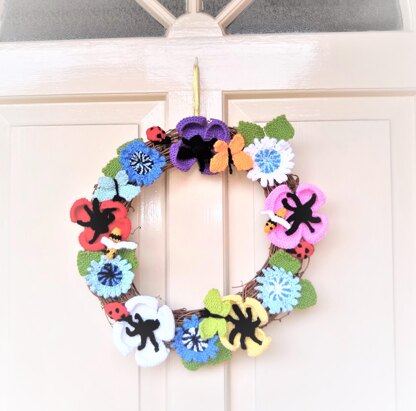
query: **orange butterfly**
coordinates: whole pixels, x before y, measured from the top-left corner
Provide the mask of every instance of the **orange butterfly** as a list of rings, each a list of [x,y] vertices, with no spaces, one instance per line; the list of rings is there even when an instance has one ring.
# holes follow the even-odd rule
[[[253,166],[253,160],[248,154],[242,151],[244,147],[244,139],[241,134],[236,134],[228,145],[225,141],[219,140],[215,143],[213,148],[217,154],[214,155],[210,162],[210,170],[213,174],[224,171],[228,165],[230,174],[232,174],[232,164],[239,170],[250,170]]]

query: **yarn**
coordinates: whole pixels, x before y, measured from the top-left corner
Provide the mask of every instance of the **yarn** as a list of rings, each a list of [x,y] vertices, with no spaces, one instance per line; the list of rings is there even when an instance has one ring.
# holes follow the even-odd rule
[[[265,136],[265,134],[263,128],[257,124],[243,121],[240,121],[238,125],[237,131],[242,135],[243,135],[246,146],[247,146],[253,143],[255,138],[259,139],[259,140]]]
[[[101,259],[102,253],[103,252],[97,252],[87,251],[83,250],[85,251],[79,251],[77,255],[77,265],[79,273],[83,276],[88,275],[88,268],[89,268],[92,261],[96,261],[97,262]]]
[[[115,157],[107,163],[105,167],[103,167],[102,171],[105,176],[112,178],[114,178],[121,169],[122,166],[120,162],[118,157]]]
[[[294,137],[295,131],[293,127],[287,119],[285,115],[280,115],[282,116],[277,117],[266,124],[264,128],[265,133],[270,137],[275,138],[279,140],[288,140]]]
[[[269,265],[282,268],[286,271],[295,274],[300,270],[301,266],[301,262],[296,258],[292,257],[289,253],[285,251],[280,249],[272,255],[269,259]]]
[[[316,304],[317,302],[317,294],[315,289],[310,281],[302,279],[300,282],[301,289],[300,294],[301,292],[301,297],[299,298],[297,306],[294,308],[299,309],[305,309],[310,307]]]
[[[158,308],[158,302],[156,298],[147,296],[137,296],[130,299],[126,302],[125,307],[131,315],[113,324],[113,341],[117,349],[123,356],[135,351],[135,359],[138,366],[145,367],[152,367],[160,364],[165,361],[171,351],[164,343],[173,339],[175,331],[175,322],[173,314],[169,307],[165,305]]]
[[[220,342],[221,341],[217,341],[216,344],[218,350],[215,357],[211,359],[206,363],[188,362],[182,360],[183,366],[189,370],[194,371],[195,371],[205,365],[216,365],[226,361],[231,360],[232,356],[232,352],[224,347]]]
[[[212,338],[217,332],[220,337],[227,332],[227,326],[225,318],[229,313],[231,308],[230,302],[223,299],[217,289],[211,289],[204,298],[205,310],[200,316],[207,317],[202,320],[199,326],[201,336],[205,339]]]
[[[244,148],[244,140],[241,134],[236,134],[228,145],[225,141],[217,141],[214,145],[214,149],[217,154],[214,155],[210,162],[210,171],[214,173],[224,171],[228,166],[230,174],[232,174],[232,165],[234,165],[238,171],[249,170],[253,167],[253,160],[248,154],[242,151]]]
[[[235,351],[240,348],[247,351],[248,356],[255,357],[263,353],[271,343],[271,338],[267,336],[261,327],[267,324],[268,320],[268,314],[259,301],[250,297],[246,298],[244,301],[240,295],[229,295],[222,298],[231,303],[231,310],[227,320],[227,330],[226,334],[220,337],[221,342],[225,347],[231,351]]]

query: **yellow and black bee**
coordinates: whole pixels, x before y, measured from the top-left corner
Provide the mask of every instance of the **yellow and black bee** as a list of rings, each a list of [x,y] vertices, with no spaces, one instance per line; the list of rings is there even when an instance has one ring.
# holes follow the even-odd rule
[[[113,259],[116,255],[117,251],[121,249],[128,249],[133,250],[137,248],[137,244],[133,242],[121,241],[122,239],[121,232],[119,228],[114,228],[108,238],[103,236],[100,242],[106,246],[105,254],[108,259]]]
[[[279,224],[288,229],[290,228],[290,223],[288,223],[285,219],[287,212],[286,208],[281,208],[274,213],[270,210],[269,210],[262,211],[262,214],[268,215],[269,219],[265,224],[264,227],[264,232],[267,234],[271,233]]]

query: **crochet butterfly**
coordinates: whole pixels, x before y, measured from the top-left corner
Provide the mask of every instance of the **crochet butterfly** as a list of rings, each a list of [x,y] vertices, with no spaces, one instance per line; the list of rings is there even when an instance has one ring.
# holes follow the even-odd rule
[[[124,170],[120,170],[117,174],[114,179],[109,177],[100,177],[98,181],[98,187],[93,194],[93,198],[97,198],[101,202],[108,200],[112,200],[119,201],[123,199],[127,201],[130,201],[140,193],[140,187],[130,184],[127,172]]]
[[[228,166],[230,174],[232,174],[232,164],[239,170],[250,170],[253,166],[253,160],[248,154],[242,151],[244,147],[244,139],[241,134],[236,134],[229,144],[219,139],[214,145],[214,149],[217,154],[214,155],[210,162],[210,171],[213,173],[223,172]]]

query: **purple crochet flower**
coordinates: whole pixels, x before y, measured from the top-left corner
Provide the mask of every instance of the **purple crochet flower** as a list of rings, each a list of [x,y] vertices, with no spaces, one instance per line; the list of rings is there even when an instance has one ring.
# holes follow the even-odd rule
[[[223,122],[213,118],[209,123],[206,118],[202,116],[193,116],[191,117],[187,117],[183,119],[177,124],[176,128],[180,136],[188,140],[196,136],[201,136],[202,140],[208,142],[212,139],[222,140],[228,143],[230,140],[230,134],[228,126]],[[197,158],[193,158],[182,160],[178,158],[179,149],[184,146],[184,142],[180,141],[180,142],[173,144],[170,149],[170,158],[173,165],[180,170],[184,172],[188,171],[197,162]],[[206,166],[203,172],[205,174],[212,174],[209,170],[209,162],[207,161]]]

